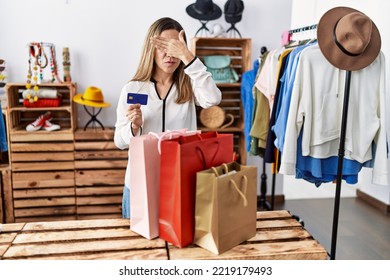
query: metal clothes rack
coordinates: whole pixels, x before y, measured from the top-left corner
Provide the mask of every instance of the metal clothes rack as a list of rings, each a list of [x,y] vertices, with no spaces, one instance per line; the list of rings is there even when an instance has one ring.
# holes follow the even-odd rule
[[[307,31],[317,29],[317,24],[315,24],[307,26],[294,29],[290,30],[289,29],[289,34],[291,34]]]
[[[336,184],[333,220],[332,227],[331,246],[331,250],[329,255],[331,260],[335,260],[337,239],[338,224],[339,218],[340,200],[342,180],[343,161],[344,157],[345,149],[345,138],[349,103],[349,99],[351,78],[351,71],[346,71],[344,95],[342,116],[340,138],[338,154],[338,160]],[[289,34],[291,35],[295,33],[313,30],[317,28],[317,24],[307,26],[289,30]],[[272,200],[271,209],[273,209],[274,194],[275,188],[275,174],[273,174],[272,187],[272,193],[271,198]],[[265,193],[266,191],[266,185],[265,187]],[[262,186],[263,188],[263,181]]]
[[[262,168],[263,168],[261,176],[260,193],[260,197],[258,201],[258,207],[265,210],[269,211],[274,209],[274,203],[270,204],[267,200],[266,196],[267,194],[267,179],[266,168],[265,159],[263,158]],[[265,54],[268,50],[267,47],[263,46],[260,50],[260,54],[261,56]],[[271,201],[274,201],[273,197]]]
[[[334,210],[333,222],[332,233],[331,248],[330,259],[335,260],[336,251],[337,235],[339,214],[342,177],[343,161],[345,150],[345,138],[347,121],[349,102],[350,87],[351,77],[351,71],[346,71],[345,85],[344,94],[343,106],[340,137],[338,156],[338,163],[336,183]]]
[[[339,216],[340,202],[342,179],[343,162],[345,151],[345,137],[346,132],[348,111],[349,103],[350,87],[351,79],[351,71],[346,71],[343,106],[341,123],[340,142],[339,141],[338,159],[337,174],[336,181],[336,185],[334,207],[333,220],[332,227],[331,246],[331,250],[329,255],[331,260],[335,260],[336,252],[337,236]],[[289,34],[291,34],[317,29],[317,24],[311,25],[295,29],[289,31]]]

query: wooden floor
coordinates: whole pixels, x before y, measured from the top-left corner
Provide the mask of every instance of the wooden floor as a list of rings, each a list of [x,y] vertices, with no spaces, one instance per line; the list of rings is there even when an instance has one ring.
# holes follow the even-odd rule
[[[335,254],[335,260],[390,260],[390,216],[375,208],[358,198],[341,198],[339,216],[338,230]],[[334,199],[311,199],[287,200],[282,204],[275,205],[275,210],[279,210],[283,209],[288,210],[291,214],[299,217],[303,222],[305,227],[309,232],[330,254],[331,246],[333,219]]]

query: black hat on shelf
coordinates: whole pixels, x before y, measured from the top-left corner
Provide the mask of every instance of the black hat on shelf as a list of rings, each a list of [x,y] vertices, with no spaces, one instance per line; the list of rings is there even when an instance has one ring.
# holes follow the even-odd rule
[[[226,22],[233,24],[237,23],[237,22],[241,21],[244,8],[244,4],[242,0],[229,0],[225,3],[224,7],[224,11],[225,17]]]
[[[222,15],[222,11],[220,7],[218,5],[214,4],[212,0],[196,0],[196,2],[188,6],[186,9],[187,14],[192,17],[199,20],[203,20],[206,21],[218,19]]]

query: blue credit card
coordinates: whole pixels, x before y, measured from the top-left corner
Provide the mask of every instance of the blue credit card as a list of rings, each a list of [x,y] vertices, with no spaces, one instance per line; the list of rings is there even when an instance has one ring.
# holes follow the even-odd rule
[[[147,94],[137,93],[128,93],[127,98],[127,103],[130,104],[138,104],[145,105],[147,104],[148,96]]]

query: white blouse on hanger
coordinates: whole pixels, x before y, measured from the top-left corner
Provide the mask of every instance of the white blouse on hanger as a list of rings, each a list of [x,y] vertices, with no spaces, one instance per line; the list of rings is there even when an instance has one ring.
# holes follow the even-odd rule
[[[302,51],[296,75],[292,94],[283,153],[281,161],[280,174],[295,175],[297,140],[299,133],[303,128],[302,149],[302,155],[317,158],[326,158],[332,156],[337,156],[338,152],[344,95],[344,88],[346,71],[336,68],[327,61],[316,44],[308,47]],[[373,159],[373,184],[388,185],[387,172],[387,147],[385,113],[385,61],[382,51],[372,64],[361,70],[352,72],[351,79],[350,95],[345,147],[345,158],[354,160],[363,163]]]

